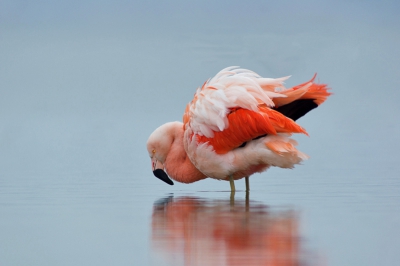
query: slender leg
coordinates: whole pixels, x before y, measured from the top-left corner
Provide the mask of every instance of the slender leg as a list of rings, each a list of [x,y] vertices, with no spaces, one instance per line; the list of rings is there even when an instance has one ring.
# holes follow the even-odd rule
[[[235,186],[233,178],[233,175],[230,175],[230,180],[229,178],[230,182],[231,192],[235,192]]]
[[[246,192],[250,191],[249,181],[249,177],[247,175],[245,178],[246,190]]]

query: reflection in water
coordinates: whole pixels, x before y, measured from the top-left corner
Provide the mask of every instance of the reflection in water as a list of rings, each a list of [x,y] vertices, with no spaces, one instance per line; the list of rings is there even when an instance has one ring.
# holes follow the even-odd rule
[[[292,210],[271,210],[268,206],[247,200],[209,200],[192,197],[184,197],[174,198],[172,196],[155,202],[152,220],[152,239],[154,248],[165,254],[169,261],[176,265],[180,262],[185,265],[268,265],[286,266],[303,265],[305,257],[301,254],[298,227],[297,213]]]

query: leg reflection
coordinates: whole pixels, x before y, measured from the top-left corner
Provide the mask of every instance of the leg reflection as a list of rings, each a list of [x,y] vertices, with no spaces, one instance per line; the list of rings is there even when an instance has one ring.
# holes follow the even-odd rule
[[[184,260],[186,265],[206,265],[210,266],[225,265],[245,265],[249,266],[262,265],[270,266],[275,265],[285,266],[302,265],[309,260],[302,252],[300,232],[298,230],[298,213],[290,208],[275,208],[260,202],[250,201],[248,191],[244,199],[239,198],[235,200],[235,192],[231,191],[230,199],[207,199],[195,197],[180,197],[172,199],[157,201],[153,209],[152,222],[152,244],[155,251],[162,254],[172,262],[177,258]]]
[[[233,206],[234,206],[235,196],[235,191],[231,191],[230,194],[230,205]]]

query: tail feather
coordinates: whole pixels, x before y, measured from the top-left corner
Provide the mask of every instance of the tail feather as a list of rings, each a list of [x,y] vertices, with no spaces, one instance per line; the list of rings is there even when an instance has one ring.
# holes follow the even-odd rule
[[[312,84],[305,94],[299,99],[313,99],[316,104],[319,105],[323,103],[332,93],[327,91],[329,89],[326,84],[318,84],[312,83]]]
[[[270,151],[279,156],[274,159],[276,160],[271,160],[270,164],[276,166],[284,168],[293,168],[295,164],[297,164],[304,160],[308,160],[309,156],[302,152],[296,149],[297,142],[292,139],[282,136],[273,136],[272,138],[270,137],[265,143],[265,145]]]
[[[313,109],[317,107],[325,101],[331,94],[326,84],[318,84],[314,83],[316,75],[311,79],[311,80],[307,82],[281,92],[280,93],[284,94],[288,97],[284,98],[277,98],[273,99],[275,104],[275,110],[292,119],[296,120],[303,116],[307,113]]]

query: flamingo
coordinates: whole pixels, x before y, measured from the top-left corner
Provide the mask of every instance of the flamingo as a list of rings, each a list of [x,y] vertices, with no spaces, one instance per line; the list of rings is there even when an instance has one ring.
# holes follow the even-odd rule
[[[318,84],[314,82],[316,75],[309,81],[288,89],[284,87],[284,83],[290,76],[279,78],[264,78],[253,71],[237,67],[229,67],[222,70],[196,90],[193,100],[187,104],[183,117],[183,122],[169,122],[158,127],[149,137],[147,143],[147,148],[152,164],[152,169],[155,176],[168,184],[173,185],[173,180],[183,183],[190,183],[209,178],[230,181],[231,192],[235,192],[235,185],[234,181],[245,177],[246,191],[249,191],[249,176],[257,172],[262,172],[273,166],[283,168],[292,168],[304,160],[308,159],[308,155],[296,149],[297,142],[290,137],[294,133],[308,134],[305,129],[295,122],[299,118],[320,105],[331,95],[326,84]]]

